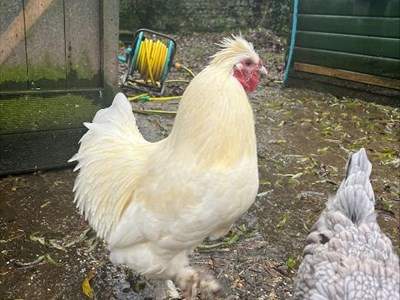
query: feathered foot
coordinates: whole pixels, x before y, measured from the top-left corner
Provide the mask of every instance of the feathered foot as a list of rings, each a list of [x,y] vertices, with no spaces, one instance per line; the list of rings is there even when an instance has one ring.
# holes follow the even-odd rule
[[[197,273],[194,269],[190,267],[187,267],[184,269],[177,275],[176,282],[179,287],[183,292],[183,296],[185,300],[195,300],[197,293],[198,286],[199,282],[199,278]]]
[[[154,293],[153,291],[154,297],[153,295],[154,300],[164,300],[181,299],[181,297],[174,284],[171,280],[164,281],[162,280],[155,280],[153,281],[154,287]]]
[[[205,271],[201,270],[197,273],[192,267],[187,267],[178,275],[176,281],[178,285],[182,290],[184,299],[189,300],[195,300],[198,293],[200,293],[202,300],[211,299],[217,299],[218,294],[221,290],[221,286],[215,279],[212,275]]]
[[[204,271],[200,270],[199,275],[200,278],[199,283],[199,288],[202,300],[203,299],[216,299],[220,293],[221,291],[221,286],[215,278],[211,274],[206,271]]]

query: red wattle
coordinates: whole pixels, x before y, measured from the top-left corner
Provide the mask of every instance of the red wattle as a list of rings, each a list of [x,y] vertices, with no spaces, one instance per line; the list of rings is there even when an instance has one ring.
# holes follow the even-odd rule
[[[241,70],[235,70],[233,76],[240,82],[243,87],[245,91],[250,93],[254,91],[256,88],[259,82],[259,77],[257,72],[252,72],[250,76],[245,76]]]

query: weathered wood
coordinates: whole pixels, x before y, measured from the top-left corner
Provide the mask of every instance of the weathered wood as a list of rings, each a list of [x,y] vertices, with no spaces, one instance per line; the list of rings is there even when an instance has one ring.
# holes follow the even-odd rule
[[[102,42],[103,56],[103,87],[105,88],[105,92],[104,96],[109,105],[110,104],[117,89],[118,79],[118,59],[116,54],[119,50],[118,40],[119,22],[119,5],[116,5],[115,1],[111,0],[102,1],[102,34],[103,38]]]
[[[0,174],[4,175],[19,172],[27,172],[39,169],[47,169],[69,165],[67,160],[75,154],[78,148],[78,142],[86,130],[82,128],[70,129],[34,132],[28,133],[24,133],[0,135],[0,143],[1,147],[0,158]]]
[[[39,169],[67,166],[67,160],[78,150],[78,142],[85,130],[82,123],[86,121],[91,121],[97,110],[108,105],[112,100],[118,87],[118,5],[112,0],[99,1],[95,0],[80,1],[76,0],[21,0],[19,7],[14,9],[14,13],[7,14],[10,10],[1,10],[0,18],[1,29],[0,41],[6,40],[3,33],[13,24],[19,24],[15,20],[25,20],[26,35],[19,39],[12,39],[6,59],[14,55],[21,42],[28,41],[21,49],[28,49],[27,53],[20,56],[29,58],[24,63],[25,85],[17,90],[3,89],[0,81],[0,175]],[[11,3],[16,4],[12,1],[0,0],[0,5]],[[23,21],[19,21],[20,28],[24,27]],[[2,18],[5,11],[9,19]],[[2,42],[0,56],[4,54]],[[71,51],[68,56],[66,50]]]
[[[299,71],[304,72],[332,77],[368,84],[394,89],[400,90],[400,80],[392,79],[376,76],[353,72],[345,70],[335,69],[314,65],[299,63],[295,62],[293,68],[295,71]]]
[[[101,87],[102,86],[101,77],[101,41],[100,37],[101,33],[101,16],[100,1],[83,1],[75,0],[73,1],[65,1],[65,20],[66,50],[67,88]]]
[[[26,32],[27,54],[29,89],[49,89],[66,88],[65,44],[64,27],[64,15],[63,0],[34,0],[36,6],[41,6],[41,2],[50,3],[47,9],[42,12],[32,25]],[[30,1],[25,1],[25,5],[29,5]]]
[[[379,86],[366,84],[348,80],[332,77],[298,71],[292,69],[290,73],[290,80],[286,86],[304,89],[309,89],[324,93],[328,93],[335,96],[339,99],[345,97],[345,98],[362,99],[366,101],[372,101],[384,105],[389,105],[395,107],[399,107],[400,103],[400,90],[387,88]]]
[[[298,30],[304,31],[323,32],[354,35],[376,37],[399,38],[400,34],[400,18],[369,17],[361,17],[330,15],[307,15],[300,14],[298,17]]]
[[[26,51],[24,35],[24,25],[23,4],[23,0],[15,1],[9,1],[1,0],[0,3],[0,65],[0,90],[10,90],[27,89],[28,83],[26,60]]]
[[[400,0],[386,0],[372,1],[356,0],[352,1],[346,0],[336,0],[332,1],[322,0],[301,0],[299,3],[299,14],[317,14],[326,15],[359,16],[382,17],[400,17]]]
[[[346,34],[327,33],[317,32],[310,32],[299,30],[296,36],[296,45],[299,47],[318,49],[367,55],[400,59],[400,42],[398,38],[389,38],[366,36],[361,36]]]
[[[400,60],[396,59],[376,57],[342,52],[336,52],[324,50],[296,47],[295,48],[293,57],[295,62],[305,63],[339,69],[374,75],[396,79],[400,79]]]

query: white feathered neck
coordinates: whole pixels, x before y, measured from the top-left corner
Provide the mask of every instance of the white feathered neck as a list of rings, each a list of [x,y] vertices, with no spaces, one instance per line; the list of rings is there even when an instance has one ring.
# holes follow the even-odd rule
[[[204,164],[206,168],[211,164],[216,164],[226,166],[234,164],[239,160],[250,156],[255,157],[256,147],[253,114],[248,98],[242,86],[232,74],[233,66],[248,55],[258,57],[252,46],[239,36],[234,39],[225,39],[222,44],[224,48],[214,56],[211,64],[207,67],[193,79],[182,97],[178,111],[172,131],[166,142],[169,144],[168,148],[173,149],[176,154],[185,157],[191,157],[198,164]],[[193,156],[187,155],[192,152]]]

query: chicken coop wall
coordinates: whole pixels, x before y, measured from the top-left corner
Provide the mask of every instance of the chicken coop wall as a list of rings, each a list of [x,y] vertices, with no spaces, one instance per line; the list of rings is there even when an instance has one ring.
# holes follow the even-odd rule
[[[293,54],[292,77],[300,77],[306,74],[317,74],[323,77],[327,76],[392,89],[400,89],[400,0],[386,0],[382,1],[366,0],[329,0],[325,1],[313,0],[298,0],[297,28],[295,36],[295,45]],[[307,79],[315,78],[303,76]]]
[[[98,109],[109,104],[117,87],[118,75],[117,55],[118,51],[118,19],[119,10],[117,1],[105,0],[70,1],[62,0],[20,0],[18,1],[0,1],[0,175],[37,169],[59,167],[67,165],[67,160],[76,152],[79,140],[85,131],[82,122],[91,120]]]

